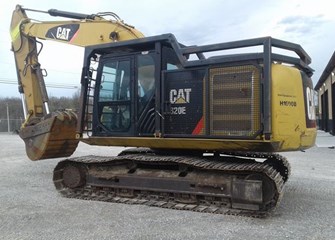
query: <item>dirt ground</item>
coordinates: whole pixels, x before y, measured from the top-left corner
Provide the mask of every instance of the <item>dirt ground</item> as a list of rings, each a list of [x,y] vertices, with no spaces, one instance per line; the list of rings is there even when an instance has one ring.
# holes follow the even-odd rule
[[[57,162],[61,159],[32,162],[26,158],[23,141],[16,135],[0,133],[0,239],[128,239],[193,239],[232,239],[236,240],[241,239],[335,239],[335,137],[322,132],[318,132],[317,146],[310,149],[305,152],[290,152],[282,154],[288,158],[292,168],[292,174],[285,188],[285,192],[281,203],[274,213],[267,218],[263,219],[172,210],[145,206],[98,202],[63,198],[55,190],[52,181],[52,172]],[[116,155],[122,148],[94,147],[80,144],[74,156],[80,156],[89,154],[104,155]]]

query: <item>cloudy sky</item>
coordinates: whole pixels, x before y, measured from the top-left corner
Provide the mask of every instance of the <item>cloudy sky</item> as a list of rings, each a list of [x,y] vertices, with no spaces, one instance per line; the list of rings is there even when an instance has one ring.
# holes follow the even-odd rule
[[[230,1],[214,0],[201,1],[197,0],[160,0],[59,0],[55,1],[37,0],[19,0],[17,1],[0,1],[0,8],[0,66],[1,71],[0,82],[0,97],[18,97],[16,82],[16,75],[10,41],[9,28],[12,13],[17,3],[27,8],[43,10],[54,9],[91,14],[99,12],[111,11],[116,13],[127,23],[133,25],[147,36],[173,32],[179,41],[187,45],[199,45],[268,36],[300,44],[312,58],[311,66],[315,71],[313,78],[315,85],[335,49],[335,15],[332,8],[327,0],[255,0],[251,1],[243,0]],[[41,66],[47,69],[48,75],[45,80],[48,85],[61,85],[69,88],[79,86],[83,53],[82,48],[67,45],[44,40],[44,47],[40,57]],[[77,89],[48,88],[50,96],[71,96]],[[28,13],[31,18],[42,20],[61,20],[45,14]]]

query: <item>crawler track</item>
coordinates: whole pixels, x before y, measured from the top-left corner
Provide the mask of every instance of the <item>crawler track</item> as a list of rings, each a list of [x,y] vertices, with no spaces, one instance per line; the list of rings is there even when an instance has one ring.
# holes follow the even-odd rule
[[[239,215],[254,217],[265,217],[279,204],[282,195],[284,184],[289,175],[289,166],[287,161],[283,156],[259,153],[222,153],[220,157],[211,157],[158,155],[150,150],[124,151],[120,156],[108,157],[88,156],[68,159],[59,163],[54,170],[54,183],[57,190],[65,197],[131,204],[140,204],[165,208],[209,213]],[[265,158],[264,162],[255,161],[255,158]]]

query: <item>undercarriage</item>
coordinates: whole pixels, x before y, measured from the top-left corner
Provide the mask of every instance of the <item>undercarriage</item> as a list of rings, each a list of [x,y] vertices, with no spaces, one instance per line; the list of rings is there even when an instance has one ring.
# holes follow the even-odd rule
[[[290,172],[290,168],[286,159],[279,154],[257,153],[229,153],[221,152],[202,154],[197,153],[185,154],[178,152],[169,152],[137,148],[126,150],[114,157],[88,156],[68,159],[59,163],[55,169],[53,178],[56,189],[65,197],[131,204],[141,204],[165,208],[222,214],[229,214],[256,217],[263,217],[268,215],[278,204],[282,196],[284,184],[288,179]]]

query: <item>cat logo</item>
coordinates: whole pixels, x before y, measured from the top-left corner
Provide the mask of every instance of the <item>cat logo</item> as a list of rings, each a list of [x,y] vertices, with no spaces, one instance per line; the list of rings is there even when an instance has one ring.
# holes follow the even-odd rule
[[[77,36],[79,28],[80,27],[79,24],[66,24],[64,25],[59,25],[55,27],[49,29],[46,34],[46,38],[57,39],[57,40],[66,41],[73,41],[76,36]]]
[[[71,29],[67,28],[58,27],[57,30],[56,34],[56,38],[59,39],[68,41],[69,39],[69,35],[71,31]]]
[[[190,103],[190,94],[192,90],[191,88],[187,88],[183,89],[171,89],[170,92],[169,97],[170,95],[170,103],[173,104],[183,104]]]

